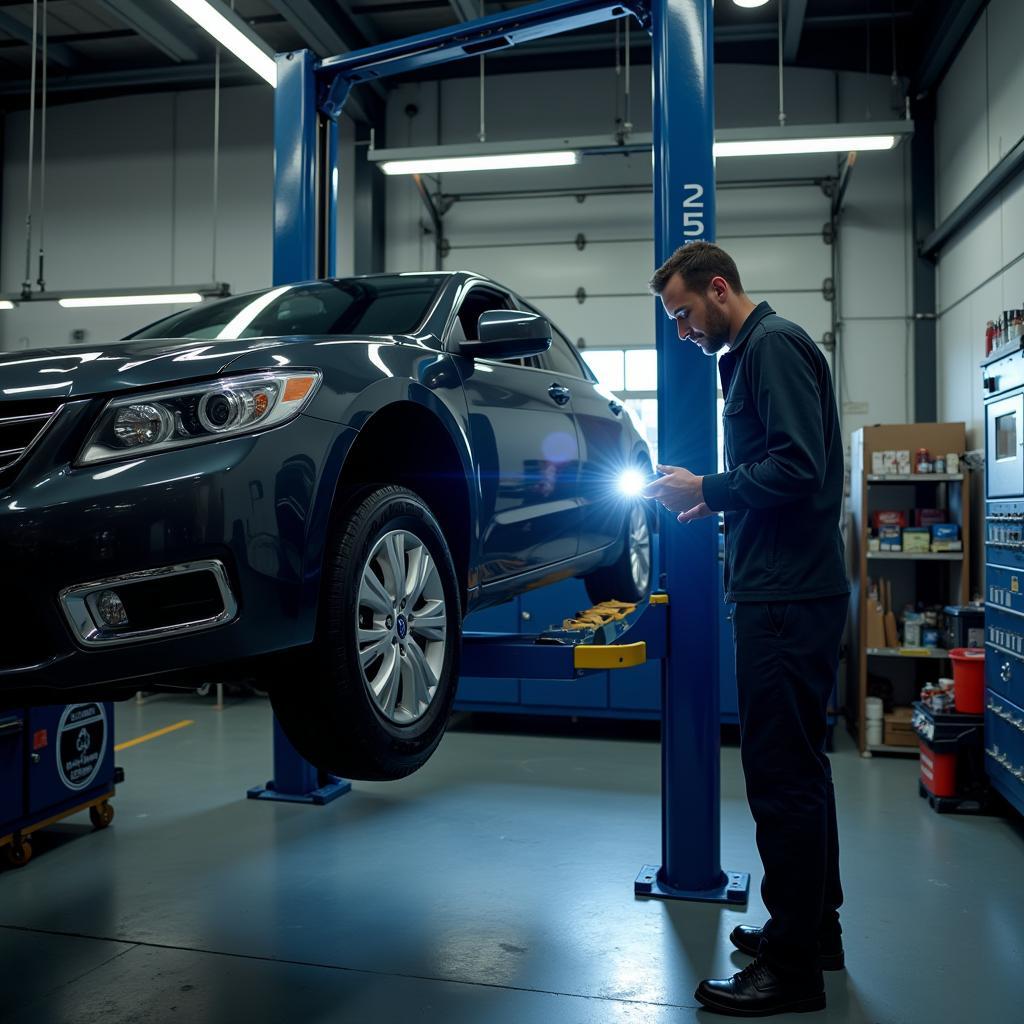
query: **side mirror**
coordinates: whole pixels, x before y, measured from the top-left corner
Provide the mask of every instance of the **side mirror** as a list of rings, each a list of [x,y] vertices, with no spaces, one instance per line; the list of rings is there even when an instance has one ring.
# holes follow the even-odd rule
[[[540,354],[551,347],[551,328],[546,319],[540,315],[512,310],[491,310],[481,314],[478,323],[479,340],[459,342],[459,354],[472,358],[479,357],[498,359],[519,358]]]

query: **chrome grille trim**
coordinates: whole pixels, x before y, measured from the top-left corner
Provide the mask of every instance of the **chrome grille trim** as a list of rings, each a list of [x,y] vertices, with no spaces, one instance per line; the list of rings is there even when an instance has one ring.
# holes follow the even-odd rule
[[[62,402],[49,412],[4,417],[2,413],[2,403],[0,403],[0,473],[12,468],[25,457],[46,431],[52,422],[64,407]],[[13,448],[4,446],[4,431],[31,423],[41,424],[27,443]]]

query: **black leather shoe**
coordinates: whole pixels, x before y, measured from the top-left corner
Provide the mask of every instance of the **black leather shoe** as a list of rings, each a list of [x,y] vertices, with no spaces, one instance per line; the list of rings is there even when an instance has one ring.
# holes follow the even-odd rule
[[[763,927],[757,927],[745,925],[737,925],[730,934],[730,939],[735,947],[742,952],[756,958],[759,954],[763,931]],[[841,937],[837,937],[833,940],[825,942],[819,950],[819,967],[825,971],[836,971],[843,970],[845,966],[845,960]]]
[[[755,959],[750,965],[729,979],[701,981],[694,996],[708,1011],[729,1016],[758,1017],[786,1013],[812,1012],[825,1009],[826,999],[820,972],[802,981],[777,974],[763,960]]]

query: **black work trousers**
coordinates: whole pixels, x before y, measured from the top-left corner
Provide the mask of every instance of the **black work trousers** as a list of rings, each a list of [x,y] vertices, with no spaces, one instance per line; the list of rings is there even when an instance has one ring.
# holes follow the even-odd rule
[[[762,897],[770,915],[760,953],[775,969],[790,973],[816,972],[819,941],[839,938],[838,910],[842,902],[835,800],[830,764],[825,752],[828,702],[836,680],[839,650],[847,614],[847,595],[806,601],[735,604],[735,644],[742,761],[749,805],[756,825],[756,839],[764,870]]]

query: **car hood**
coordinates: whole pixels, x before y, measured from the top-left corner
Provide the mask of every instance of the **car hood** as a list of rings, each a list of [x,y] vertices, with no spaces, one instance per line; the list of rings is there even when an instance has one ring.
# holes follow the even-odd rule
[[[214,341],[191,339],[151,339],[114,342],[103,346],[79,346],[0,353],[0,400],[63,399],[115,393],[132,389],[173,384],[217,376],[237,361],[252,365],[253,358],[263,350],[287,347],[312,341],[310,337],[289,337]],[[366,342],[365,338],[351,338],[353,342]],[[266,363],[274,365],[268,354]]]

